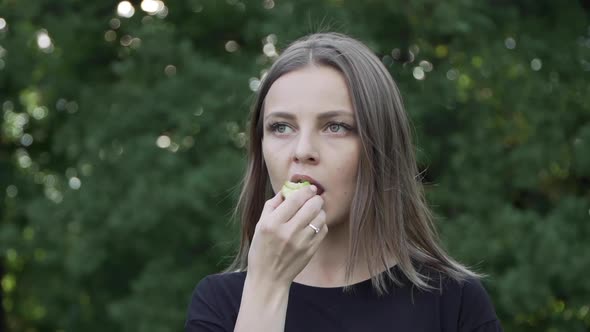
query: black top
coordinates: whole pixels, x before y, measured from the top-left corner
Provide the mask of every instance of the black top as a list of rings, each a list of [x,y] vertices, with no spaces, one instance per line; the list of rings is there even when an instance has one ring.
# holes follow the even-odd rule
[[[432,283],[436,286],[442,285],[442,291],[421,291],[412,285],[397,266],[390,269],[403,284],[399,287],[390,282],[390,293],[380,297],[373,290],[370,279],[353,285],[354,292],[343,293],[343,287],[329,288],[314,287],[293,282],[290,289],[285,326],[285,332],[307,331],[338,332],[366,331],[433,332],[437,331],[452,332],[497,332],[502,330],[489,296],[479,280],[471,279],[461,283],[442,277]],[[209,275],[199,282],[193,293],[185,326],[186,332],[233,332],[239,310],[246,273],[242,272]],[[432,277],[438,274],[426,273]]]

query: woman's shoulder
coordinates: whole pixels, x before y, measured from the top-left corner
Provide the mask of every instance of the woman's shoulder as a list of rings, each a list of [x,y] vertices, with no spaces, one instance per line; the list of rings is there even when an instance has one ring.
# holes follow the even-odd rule
[[[483,328],[490,329],[499,327],[499,321],[493,304],[491,298],[483,284],[481,279],[477,278],[467,278],[467,279],[459,283],[461,305],[460,324],[464,326],[470,326],[472,330],[483,329]]]
[[[239,309],[246,272],[232,272],[230,273],[221,273],[209,275],[199,281],[194,290],[189,305],[186,326],[207,326],[211,325],[224,326],[229,329],[235,322]]]
[[[498,331],[500,325],[490,296],[487,291],[481,278],[470,276],[466,276],[462,278],[455,278],[431,268],[425,267],[422,271],[431,278],[429,284],[437,289],[441,307],[448,317],[458,317],[459,327],[469,327],[469,331],[477,331],[481,328],[488,328],[492,327],[491,331]]]
[[[218,273],[209,275],[200,280],[196,286],[194,291],[193,296],[198,295],[229,296],[233,297],[237,294],[241,295],[246,276],[246,272],[241,272],[237,271],[235,272]]]

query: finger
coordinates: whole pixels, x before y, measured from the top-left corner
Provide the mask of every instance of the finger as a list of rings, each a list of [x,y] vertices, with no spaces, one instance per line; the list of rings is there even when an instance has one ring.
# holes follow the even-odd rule
[[[303,206],[295,215],[289,222],[289,227],[293,228],[294,232],[306,228],[311,223],[319,216],[321,218],[315,221],[320,225],[312,224],[315,226],[319,227],[325,223],[325,212],[322,210],[324,202],[322,197],[316,195],[307,201]],[[313,230],[310,226],[308,230]]]
[[[277,207],[273,212],[273,220],[279,222],[284,223],[290,220],[308,200],[314,196],[317,191],[317,187],[314,185],[310,185],[296,191],[289,195],[284,201],[284,203]]]
[[[319,211],[319,212],[312,220],[308,222],[303,225],[302,229],[306,234],[309,237],[318,235],[324,227],[326,223],[326,214],[324,210],[323,209]],[[318,231],[316,234],[316,230]]]
[[[262,213],[261,212],[261,217],[273,212],[284,200],[282,195],[280,191],[279,192],[275,194],[275,196],[265,202]]]
[[[312,254],[318,249],[310,249],[314,244],[316,242],[320,242],[325,236],[327,232],[328,228],[326,224],[326,216],[325,212],[322,208],[319,213],[313,218],[302,226],[299,227],[303,229],[297,229],[292,225],[296,222],[293,219],[282,227],[291,227],[287,232],[291,233],[295,243],[299,243],[299,247],[306,247]],[[309,226],[313,224],[313,227]],[[317,228],[317,234],[315,228]]]
[[[309,235],[312,237],[311,240],[311,244],[309,248],[311,254],[313,255],[317,251],[323,240],[326,236],[328,233],[328,227],[325,223],[323,226],[317,234],[310,229],[310,232],[314,235]]]

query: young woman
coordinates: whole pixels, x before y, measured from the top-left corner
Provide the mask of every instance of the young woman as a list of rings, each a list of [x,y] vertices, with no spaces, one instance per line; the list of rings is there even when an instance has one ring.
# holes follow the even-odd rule
[[[451,258],[440,246],[424,196],[415,159],[410,128],[399,91],[387,70],[365,45],[347,36],[334,33],[312,34],[294,42],[278,58],[262,82],[251,114],[248,167],[237,208],[242,224],[241,246],[234,263],[226,272],[205,277],[197,286],[193,294],[185,327],[187,331],[289,332],[294,331],[465,331],[474,332],[503,331],[488,295],[479,280],[480,276]],[[309,181],[312,185],[300,189],[285,197],[280,190],[286,181],[296,182]]]

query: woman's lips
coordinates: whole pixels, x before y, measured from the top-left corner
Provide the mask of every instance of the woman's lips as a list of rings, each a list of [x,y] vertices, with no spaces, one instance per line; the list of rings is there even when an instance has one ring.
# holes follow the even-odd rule
[[[290,181],[293,182],[302,182],[307,181],[311,184],[315,185],[317,188],[317,195],[322,195],[325,191],[324,187],[316,180],[312,177],[304,174],[295,174],[291,176]]]

